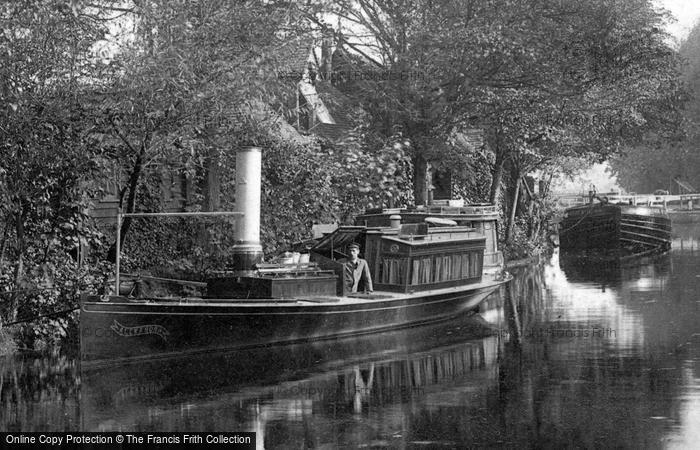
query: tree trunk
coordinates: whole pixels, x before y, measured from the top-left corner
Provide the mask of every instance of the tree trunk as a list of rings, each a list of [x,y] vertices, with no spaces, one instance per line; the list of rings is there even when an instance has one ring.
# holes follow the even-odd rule
[[[24,251],[25,247],[24,228],[24,208],[20,206],[20,212],[17,214],[15,227],[17,242],[17,260],[14,275],[14,290],[16,291],[10,298],[10,303],[8,307],[7,316],[6,320],[10,322],[16,322],[18,310],[19,300],[22,295],[21,282],[24,275]]]
[[[8,242],[9,238],[9,231],[10,227],[6,224],[3,231],[2,241],[0,244],[0,267],[2,266],[5,260],[5,256]]]
[[[429,180],[428,171],[428,163],[421,155],[417,155],[414,159],[413,163],[414,169],[413,187],[414,189],[414,201],[416,206],[421,205],[428,205],[428,187],[427,185]]]
[[[492,178],[489,197],[489,203],[493,204],[497,204],[501,191],[501,183],[503,178],[503,174],[505,169],[505,154],[500,147],[496,147],[496,158]]]
[[[141,148],[137,156],[131,173],[129,178],[127,203],[125,212],[130,213],[134,212],[135,208],[137,191],[141,175],[146,154],[145,142]],[[125,217],[119,230],[121,243],[124,243],[131,224],[131,217]],[[108,251],[107,260],[114,262],[116,259],[116,239]]]
[[[204,188],[205,200],[204,211],[218,211],[220,204],[220,183],[219,162],[217,152],[215,149],[210,149],[206,161],[206,176],[204,180]]]
[[[518,206],[520,186],[521,181],[519,176],[516,179],[515,191],[513,197],[512,203],[512,207],[510,212],[509,219],[506,231],[505,240],[506,243],[509,243],[512,235],[516,213]]]

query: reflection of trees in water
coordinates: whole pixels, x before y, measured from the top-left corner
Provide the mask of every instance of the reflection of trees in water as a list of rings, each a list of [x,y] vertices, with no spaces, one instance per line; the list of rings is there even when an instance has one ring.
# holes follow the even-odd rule
[[[527,436],[526,442],[535,447],[596,447],[603,446],[644,447],[663,438],[668,422],[658,418],[677,418],[679,409],[679,359],[665,346],[659,347],[658,339],[631,339],[649,332],[646,328],[651,324],[660,330],[669,330],[672,317],[661,309],[668,311],[674,309],[665,293],[674,283],[668,282],[672,265],[670,258],[666,256],[646,264],[598,267],[593,273],[577,272],[573,278],[568,270],[565,276],[537,276],[537,267],[529,268],[513,288],[525,293],[530,279],[539,289],[540,296],[535,295],[533,304],[519,307],[524,332],[555,329],[582,330],[593,325],[634,323],[635,330],[626,330],[630,336],[610,334],[601,336],[559,336],[546,333],[524,338],[522,346],[506,345],[499,367],[499,400],[494,406],[508,425],[505,429],[516,436]],[[562,294],[572,279],[570,297],[564,298]],[[561,284],[555,291],[545,284],[546,280]],[[688,316],[677,310],[671,315]],[[553,273],[559,269],[551,266]],[[654,317],[664,317],[656,322]]]
[[[74,360],[65,358],[40,358],[18,356],[18,357],[4,357],[0,366],[0,406],[3,412],[0,416],[0,429],[4,431],[50,431],[75,430],[79,429],[78,384],[79,378],[77,364]]]
[[[514,279],[499,291],[503,306],[510,343],[517,344],[530,327],[533,317],[537,317],[538,312],[543,311],[543,292],[544,286],[543,267],[540,263],[519,267],[510,270]]]
[[[506,348],[506,357],[499,366],[499,401],[495,406],[509,426],[505,428],[516,436],[527,436],[526,442],[533,447],[606,447],[645,448],[650,441],[658,443],[669,423],[651,418],[676,418],[679,410],[676,366],[664,367],[671,361],[667,359],[651,365],[643,358],[606,355],[602,352],[597,356],[564,356],[578,351],[550,343],[525,344],[520,352],[512,348]]]
[[[672,239],[672,249],[673,251],[697,256],[700,252],[700,223],[692,224],[686,224],[673,222]]]

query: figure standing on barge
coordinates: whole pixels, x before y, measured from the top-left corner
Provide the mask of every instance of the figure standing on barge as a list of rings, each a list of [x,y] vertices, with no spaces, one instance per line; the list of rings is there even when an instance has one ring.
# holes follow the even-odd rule
[[[366,260],[359,258],[360,245],[353,243],[349,245],[350,258],[345,263],[345,282],[348,289],[353,293],[361,292],[370,293],[373,291],[373,286],[370,271]]]

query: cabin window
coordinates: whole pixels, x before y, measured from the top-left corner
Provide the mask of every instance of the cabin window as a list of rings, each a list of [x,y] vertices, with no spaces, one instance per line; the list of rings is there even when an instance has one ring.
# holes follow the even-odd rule
[[[410,285],[417,285],[431,284],[440,282],[474,278],[480,276],[481,260],[482,256],[480,252],[471,252],[466,254],[437,255],[413,258],[410,265]],[[385,258],[382,267],[381,283],[401,284],[405,278],[403,271],[405,266],[406,259],[397,259]]]
[[[402,285],[406,283],[407,275],[407,270],[408,258],[385,258],[382,262],[380,275],[381,283],[386,284]]]
[[[468,272],[468,278],[471,278],[479,276],[482,265],[483,254],[481,253],[472,252],[468,254],[469,263]]]
[[[417,258],[413,260],[412,275],[411,285],[427,284],[431,283],[432,269],[432,257],[425,257],[423,258]]]

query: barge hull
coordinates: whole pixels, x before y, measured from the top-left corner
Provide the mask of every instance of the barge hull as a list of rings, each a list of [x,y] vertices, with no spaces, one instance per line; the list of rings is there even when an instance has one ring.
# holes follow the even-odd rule
[[[671,222],[667,215],[660,209],[656,208],[622,205],[597,204],[573,208],[566,211],[566,216],[560,226],[560,245],[563,251],[574,250],[604,249],[609,250],[628,248],[636,248],[641,251],[653,249],[664,250],[670,248],[671,238]]]
[[[500,286],[503,282],[485,282],[466,289],[448,288],[432,295],[409,295],[386,300],[376,299],[357,301],[351,298],[343,298],[334,302],[320,303],[314,299],[285,302],[271,301],[243,304],[239,301],[188,302],[184,301],[146,301],[137,303],[132,300],[116,298],[109,302],[86,301],[82,304],[80,325],[82,365],[89,368],[209,352],[227,351],[290,343],[306,342],[379,332],[450,318],[477,308],[480,302]]]

